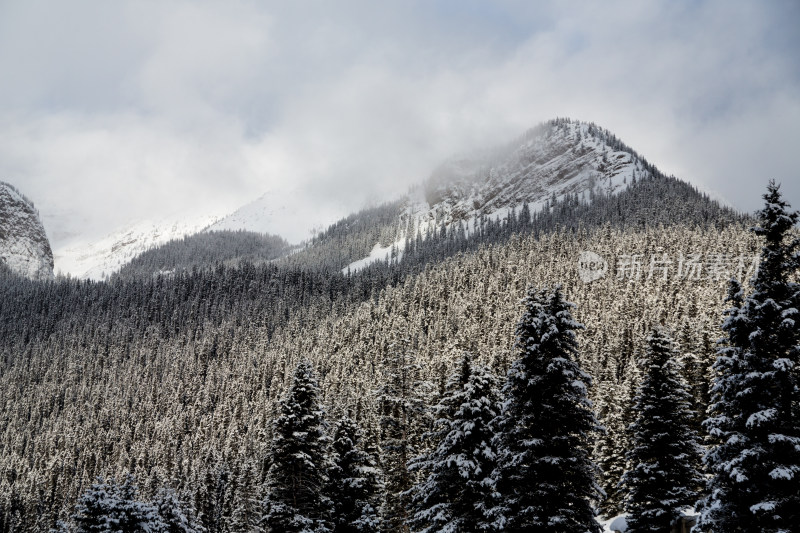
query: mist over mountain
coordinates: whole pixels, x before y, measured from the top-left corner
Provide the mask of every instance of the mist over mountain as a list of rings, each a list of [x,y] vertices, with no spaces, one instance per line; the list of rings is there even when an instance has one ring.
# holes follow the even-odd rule
[[[479,151],[450,158],[401,198],[385,199],[388,203],[356,213],[320,231],[300,247],[318,247],[332,231],[339,232],[357,219],[362,221],[359,229],[353,228],[351,239],[360,241],[354,249],[352,242],[333,252],[349,259],[338,268],[355,270],[376,260],[383,260],[393,252],[402,256],[407,239],[437,231],[457,223],[463,223],[467,234],[473,232],[482,219],[504,220],[513,211],[517,217],[525,205],[528,212],[534,214],[565,200],[586,204],[618,194],[637,182],[654,177],[664,179],[657,169],[608,131],[594,124],[567,119],[555,119],[532,128],[517,139]],[[159,220],[144,221],[95,241],[63,247],[56,252],[56,269],[80,278],[101,279],[119,271],[135,257],[154,247],[204,231],[242,231],[273,235],[287,214],[285,202],[271,195],[265,195],[227,215],[189,216],[177,215]],[[301,257],[320,254],[310,251]],[[379,221],[370,217],[380,212]]]
[[[0,2],[0,180],[0,256],[0,533],[475,533],[794,532],[800,522],[800,187],[795,158],[800,107],[800,2],[564,0],[477,2],[253,2],[99,0]]]

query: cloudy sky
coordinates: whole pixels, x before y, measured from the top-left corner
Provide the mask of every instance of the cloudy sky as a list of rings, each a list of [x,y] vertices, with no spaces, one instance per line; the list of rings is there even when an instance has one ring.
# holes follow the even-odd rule
[[[787,199],[800,208],[800,5],[796,0],[737,2],[607,0],[602,2],[429,0],[308,2],[140,0],[86,1],[0,0],[0,179],[11,182],[33,199],[52,226],[61,224],[86,235],[99,234],[133,220],[179,212],[227,212],[266,193],[297,213],[310,213],[274,229],[295,241],[305,237],[312,224],[334,219],[368,203],[391,198],[427,176],[434,166],[450,154],[506,141],[546,119],[565,116],[597,122],[665,171],[714,191],[742,210],[756,210],[767,179],[782,181]]]

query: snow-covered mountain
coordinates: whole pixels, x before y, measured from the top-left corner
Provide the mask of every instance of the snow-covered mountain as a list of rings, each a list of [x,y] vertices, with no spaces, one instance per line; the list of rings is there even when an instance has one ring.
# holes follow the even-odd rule
[[[519,140],[497,149],[451,159],[436,170],[425,184],[410,194],[404,220],[415,224],[464,222],[483,216],[505,216],[511,208],[518,208],[527,203],[532,211],[540,210],[552,198],[559,200],[569,194],[588,200],[592,194],[615,194],[625,189],[635,178],[649,174],[646,163],[632,150],[624,146],[610,133],[594,125],[560,118],[527,131]]]
[[[232,213],[222,218],[209,227],[209,231],[238,230],[245,230],[260,233],[273,233],[276,227],[283,219],[287,218],[291,209],[272,194],[268,193],[241,207]]]
[[[310,239],[315,232],[325,228],[339,218],[344,210],[328,207],[323,209],[318,205],[307,205],[308,193],[288,185],[284,190],[271,190],[253,201],[239,208],[209,227],[207,231],[217,231],[228,230],[233,231],[242,230],[265,234],[279,235],[294,244]]]
[[[53,278],[53,256],[50,245],[39,215],[32,202],[25,197],[9,184],[0,181],[0,263],[4,263],[12,271],[32,279],[41,280]]]
[[[133,225],[114,231],[99,239],[85,242],[73,241],[55,250],[55,270],[82,279],[101,280],[117,271],[135,257],[150,248],[177,239],[200,232],[221,219],[220,215],[196,216],[181,214],[177,214],[161,219],[141,221]]]
[[[613,195],[625,190],[634,180],[651,176],[653,171],[651,166],[609,132],[593,124],[564,119],[556,119],[531,129],[519,139],[502,147],[452,158],[435,170],[428,180],[408,194],[399,222],[396,242],[389,244],[376,243],[370,255],[347,266],[343,270],[355,271],[375,260],[383,260],[392,248],[401,255],[407,236],[419,232],[424,235],[444,225],[463,222],[468,233],[481,217],[505,218],[513,209],[517,214],[525,203],[532,213],[543,209],[554,200],[560,201],[569,195],[588,201],[595,195]]]
[[[358,259],[342,269],[355,271],[375,260],[384,260],[393,247],[401,256],[406,237],[417,233],[426,234],[444,225],[463,222],[468,234],[481,217],[505,218],[513,208],[518,212],[526,203],[532,213],[545,208],[553,199],[560,200],[569,195],[588,200],[599,194],[616,194],[624,190],[635,180],[653,175],[653,168],[609,132],[593,124],[558,118],[531,129],[518,139],[497,148],[480,151],[452,158],[436,169],[428,179],[414,189],[402,200],[403,208],[397,221],[394,242],[370,242]],[[311,237],[304,228],[311,226],[322,229],[335,221],[339,213],[325,212],[314,206],[303,205],[300,199],[307,196],[287,186],[286,190],[269,192],[226,216],[191,217],[175,216],[155,221],[145,221],[90,242],[75,242],[57,247],[55,255],[56,270],[83,278],[101,279],[118,270],[135,256],[151,247],[204,230],[244,230],[262,233],[278,234],[294,243]]]

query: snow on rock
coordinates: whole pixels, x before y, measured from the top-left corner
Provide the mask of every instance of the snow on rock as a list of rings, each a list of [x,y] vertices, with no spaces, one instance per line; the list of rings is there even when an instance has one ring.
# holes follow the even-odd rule
[[[514,210],[517,216],[526,203],[531,213],[545,209],[553,199],[560,201],[568,195],[576,195],[580,200],[589,201],[593,195],[616,194],[624,190],[635,180],[651,176],[648,166],[633,150],[626,147],[608,132],[592,124],[567,120],[555,120],[530,130],[518,140],[503,147],[454,158],[439,167],[425,183],[411,191],[406,197],[404,210],[398,222],[398,236],[394,245],[401,252],[406,236],[425,235],[444,227],[463,222],[467,235],[473,231],[481,218],[504,219]],[[374,249],[370,255],[344,268],[343,272],[358,270],[376,260],[384,260],[385,254]]]
[[[627,515],[620,515],[603,523],[603,532],[614,532],[625,533],[627,530]]]
[[[647,172],[643,163],[633,151],[624,149],[609,133],[594,125],[566,120],[547,123],[531,130],[518,141],[500,149],[452,159],[440,167],[417,193],[410,197],[405,215],[408,221],[418,225],[433,222],[437,224],[465,221],[482,216],[496,216],[512,207],[528,203],[532,211],[543,208],[551,198],[561,199],[568,194],[575,194],[586,200],[593,194],[615,194],[626,188],[636,176],[644,176]]]
[[[14,272],[35,280],[53,279],[53,256],[51,247],[38,213],[33,204],[8,183],[0,182],[0,263],[4,264]]]

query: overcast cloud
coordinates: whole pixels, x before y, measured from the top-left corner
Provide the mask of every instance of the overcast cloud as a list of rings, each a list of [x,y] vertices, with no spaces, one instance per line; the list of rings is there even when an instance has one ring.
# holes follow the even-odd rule
[[[742,2],[606,1],[602,2],[402,1],[395,2],[127,1],[0,1],[0,179],[11,182],[36,201],[43,214],[58,214],[48,222],[51,237],[60,223],[86,235],[98,235],[129,221],[181,211],[226,213],[268,191],[303,213],[312,209],[328,222],[372,201],[390,199],[426,177],[437,163],[455,152],[505,142],[542,121],[558,116],[598,122],[663,170],[716,192],[742,211],[756,210],[768,178],[782,182],[787,199],[800,209],[800,176],[797,162],[800,116],[800,6],[796,1]],[[316,220],[302,218],[273,229],[295,241],[305,237]]]

